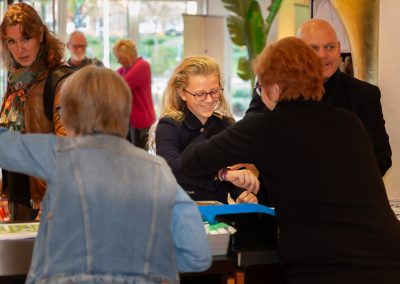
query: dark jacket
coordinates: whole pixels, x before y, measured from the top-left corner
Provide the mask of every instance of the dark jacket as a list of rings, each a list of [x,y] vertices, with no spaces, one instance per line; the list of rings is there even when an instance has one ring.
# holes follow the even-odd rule
[[[207,175],[222,167],[239,162],[254,163],[267,185],[276,209],[280,231],[279,244],[279,256],[288,269],[289,283],[400,283],[400,224],[391,210],[369,136],[359,119],[352,113],[343,109],[330,107],[323,103],[298,101],[289,103],[280,102],[272,112],[256,113],[241,120],[231,127],[208,140],[197,145],[189,146],[182,155],[182,169],[184,173],[196,177]]]
[[[372,141],[374,150],[382,177],[392,165],[391,157],[392,153],[389,142],[389,138],[385,128],[385,122],[383,116],[380,100],[381,94],[378,87],[352,77],[338,70],[324,85],[325,89],[324,102],[332,106],[346,109],[356,114],[360,119],[367,130]],[[259,95],[253,94],[253,98],[247,111],[246,115],[266,109]]]
[[[156,153],[166,159],[174,174],[178,182],[181,186],[189,195],[192,199],[197,201],[212,200],[216,200],[223,203],[227,203],[227,194],[230,193],[232,198],[235,199],[244,191],[235,187],[229,182],[222,182],[214,178],[217,170],[208,176],[201,179],[193,179],[182,173],[180,169],[181,159],[181,154],[188,145],[197,143],[206,140],[225,129],[231,124],[229,120],[220,118],[214,115],[210,117],[203,126],[194,114],[186,109],[185,112],[185,118],[183,122],[179,123],[168,117],[164,117],[159,120],[155,136],[156,144]]]
[[[83,61],[82,61],[80,65],[75,65],[72,63],[72,59],[70,58],[67,62],[73,69],[77,70],[82,68],[88,65],[93,64],[100,67],[104,67],[104,65],[101,61],[96,58],[91,58],[85,57]]]

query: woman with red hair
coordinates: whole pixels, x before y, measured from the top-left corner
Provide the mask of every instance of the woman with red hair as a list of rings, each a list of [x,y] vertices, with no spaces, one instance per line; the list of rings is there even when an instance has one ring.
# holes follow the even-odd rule
[[[182,158],[182,172],[193,177],[201,177],[228,165],[243,162],[255,164],[270,191],[272,201],[275,206],[279,225],[279,238],[278,249],[281,260],[287,269],[287,283],[400,283],[400,224],[390,207],[373,149],[368,133],[357,116],[347,110],[331,107],[321,101],[323,94],[323,80],[322,63],[313,50],[298,38],[288,37],[265,48],[253,65],[260,84],[257,91],[266,107],[273,111],[252,114],[209,140],[186,148]]]

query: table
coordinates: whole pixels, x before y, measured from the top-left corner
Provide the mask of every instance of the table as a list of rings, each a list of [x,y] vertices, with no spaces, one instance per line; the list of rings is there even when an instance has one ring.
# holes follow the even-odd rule
[[[262,248],[258,249],[252,248],[254,249],[233,249],[229,252],[235,259],[235,278],[236,284],[285,284],[285,273],[283,265],[280,262],[276,249],[268,249]]]
[[[204,272],[188,273],[184,273],[180,274],[181,278],[181,284],[227,284],[228,278],[230,276],[234,277],[235,273],[235,261],[234,257],[225,255],[220,255],[216,256],[213,256],[213,262],[210,268]]]
[[[19,240],[1,240],[0,243],[0,283],[5,284],[21,284],[25,282],[25,279],[29,269],[34,243],[34,239],[21,239]]]
[[[24,283],[27,274],[29,270],[34,244],[34,239],[19,239],[17,240],[0,240],[0,254],[1,258],[0,263],[0,284],[20,284]],[[181,274],[181,284],[226,284],[227,282],[228,276],[234,276],[235,270],[235,258],[228,256],[222,255],[220,256],[214,256],[212,265],[209,269],[203,272],[193,273],[185,273]]]

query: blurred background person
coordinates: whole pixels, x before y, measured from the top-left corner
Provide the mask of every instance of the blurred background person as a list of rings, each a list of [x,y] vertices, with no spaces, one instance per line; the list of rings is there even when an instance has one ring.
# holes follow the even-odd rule
[[[276,211],[279,228],[278,250],[280,259],[287,269],[287,284],[298,283],[400,283],[400,224],[389,204],[379,168],[368,133],[358,117],[347,110],[333,107],[321,102],[323,95],[323,64],[312,49],[300,39],[291,36],[266,47],[255,61],[254,69],[260,84],[255,90],[268,110],[247,116],[226,130],[206,141],[187,147],[182,156],[181,170],[189,176],[200,178],[228,165],[244,161],[254,163],[267,184]]]
[[[122,39],[117,42],[113,48],[113,52],[117,60],[122,66],[117,71],[127,82],[131,90],[133,98],[131,115],[130,118],[130,134],[128,138],[136,147],[146,148],[148,137],[148,132],[152,124],[155,122],[156,118],[151,90],[151,69],[149,63],[145,61],[142,57],[139,57],[137,51],[135,43],[133,41],[126,39]]]
[[[69,65],[75,69],[81,68],[90,64],[94,64],[98,66],[103,66],[102,62],[96,58],[88,58],[86,55],[87,45],[87,41],[86,37],[83,32],[79,31],[80,30],[76,30],[71,33],[69,39],[67,43],[67,47],[70,53],[70,57],[67,61]]]
[[[51,120],[45,115],[44,96],[44,87],[49,71],[64,63],[64,44],[51,33],[38,14],[30,5],[22,3],[9,5],[0,25],[2,49],[0,54],[3,64],[9,73],[7,89],[4,95],[0,115],[0,126],[23,133],[56,133],[63,135],[65,130],[60,122],[58,114],[55,110]],[[46,188],[44,181],[14,172],[3,172],[4,180],[8,181],[3,186],[3,190],[7,191],[11,209],[11,220],[33,220],[37,214]],[[58,97],[57,93],[54,105],[57,105]]]
[[[256,176],[250,171],[246,169],[239,170],[237,166],[229,170],[220,171],[219,178],[215,178],[216,172],[206,178],[200,179],[193,179],[182,173],[181,168],[181,155],[186,146],[208,139],[234,123],[234,120],[230,111],[223,93],[223,81],[219,66],[212,57],[202,56],[185,58],[174,71],[164,93],[164,106],[158,123],[152,129],[150,135],[150,148],[155,149],[157,154],[165,158],[172,170],[179,183],[192,199],[199,201],[218,201],[222,203],[228,203],[228,192],[236,203],[257,203],[257,196],[252,193],[257,193],[259,184]]]

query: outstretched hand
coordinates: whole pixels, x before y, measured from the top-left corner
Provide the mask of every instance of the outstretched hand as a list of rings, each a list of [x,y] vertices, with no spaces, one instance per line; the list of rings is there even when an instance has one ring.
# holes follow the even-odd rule
[[[257,196],[247,191],[243,191],[235,201],[237,204],[242,203],[258,203],[258,201]]]
[[[227,172],[224,179],[225,180],[230,182],[236,186],[245,190],[249,191],[250,193],[257,194],[259,190],[260,184],[257,177],[249,170],[245,169],[241,169],[243,170],[231,170],[227,171]]]
[[[258,179],[259,172],[255,165],[250,163],[241,163],[229,167],[230,170],[234,170],[245,169],[250,170]]]

